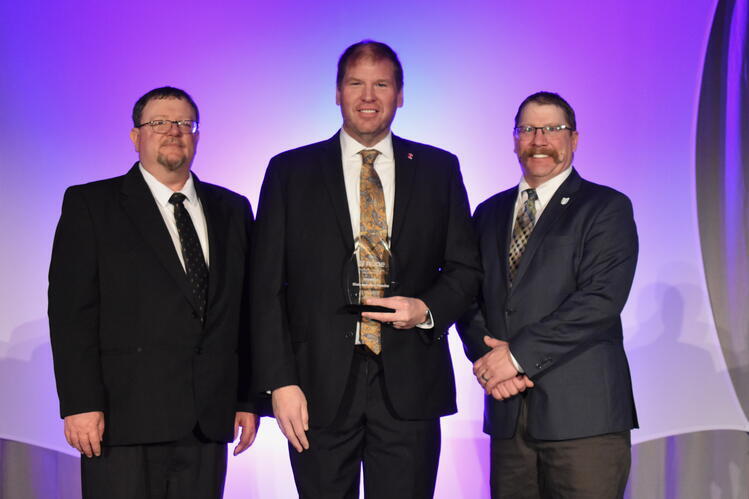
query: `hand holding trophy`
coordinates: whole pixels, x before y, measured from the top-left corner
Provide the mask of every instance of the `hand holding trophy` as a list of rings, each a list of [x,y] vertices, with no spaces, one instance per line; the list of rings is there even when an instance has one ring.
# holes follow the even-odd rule
[[[343,283],[346,295],[347,303],[344,308],[348,313],[359,314],[363,312],[394,312],[393,308],[363,304],[366,298],[383,297],[391,293],[398,286],[394,278],[395,274],[395,260],[390,250],[388,242],[380,239],[373,243],[366,235],[361,235],[355,242],[353,253],[344,265],[343,274]]]

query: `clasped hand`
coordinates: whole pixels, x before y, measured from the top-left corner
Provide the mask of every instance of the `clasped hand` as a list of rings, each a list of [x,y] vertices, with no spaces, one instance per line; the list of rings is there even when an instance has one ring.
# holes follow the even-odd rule
[[[484,335],[484,343],[492,349],[474,363],[473,372],[478,382],[487,394],[498,400],[504,400],[533,387],[534,383],[525,375],[518,372],[510,358],[509,343]]]

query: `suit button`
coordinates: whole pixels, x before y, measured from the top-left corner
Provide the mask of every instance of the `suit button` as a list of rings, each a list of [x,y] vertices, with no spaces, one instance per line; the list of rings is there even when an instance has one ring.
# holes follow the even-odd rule
[[[507,307],[505,311],[507,315],[510,315],[514,313],[515,311],[515,309],[510,307]]]
[[[136,350],[137,353],[141,353],[143,350],[143,348],[141,347],[137,347]]]
[[[344,335],[345,338],[353,338],[355,335],[355,333],[351,331],[347,331]]]
[[[536,364],[536,368],[540,369],[545,367],[554,361],[550,358],[545,358]]]

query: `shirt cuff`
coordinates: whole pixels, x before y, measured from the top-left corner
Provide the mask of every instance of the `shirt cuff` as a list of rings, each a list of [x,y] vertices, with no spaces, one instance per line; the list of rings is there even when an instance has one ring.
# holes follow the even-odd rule
[[[515,367],[519,374],[524,374],[525,372],[511,352],[509,352],[510,358],[513,365]]]
[[[427,313],[427,317],[425,321],[421,323],[416,325],[417,328],[424,329],[430,329],[434,327],[434,322],[433,317],[430,310],[428,308]]]

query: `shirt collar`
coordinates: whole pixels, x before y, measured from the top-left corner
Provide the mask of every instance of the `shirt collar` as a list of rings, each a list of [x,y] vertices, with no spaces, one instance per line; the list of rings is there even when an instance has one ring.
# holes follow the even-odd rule
[[[380,141],[371,147],[367,147],[361,144],[353,138],[341,127],[340,133],[340,137],[342,156],[343,159],[350,159],[359,155],[359,152],[364,149],[376,149],[380,154],[384,158],[392,161],[394,157],[392,139],[392,132],[389,131],[387,135]]]
[[[169,206],[169,201],[174,191],[159,181],[139,163],[139,169],[151,192],[157,203],[162,206]],[[191,172],[190,171],[188,179],[180,192],[186,196],[186,202],[195,202],[197,199],[197,194]]]
[[[541,206],[545,206],[549,202],[563,182],[568,178],[572,171],[572,165],[562,172],[536,187],[535,189]],[[531,188],[523,177],[522,177],[518,187],[520,194],[527,189]]]

